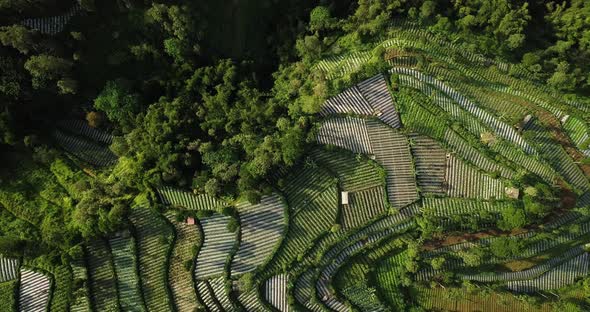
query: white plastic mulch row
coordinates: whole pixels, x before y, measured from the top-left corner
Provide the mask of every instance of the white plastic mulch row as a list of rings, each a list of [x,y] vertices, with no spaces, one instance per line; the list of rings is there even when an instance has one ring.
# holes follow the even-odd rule
[[[89,139],[109,145],[112,143],[113,137],[112,135],[106,132],[89,126],[87,121],[76,119],[72,119],[70,120],[64,120],[59,122],[59,126],[65,130],[87,137]]]
[[[373,152],[369,138],[367,127],[367,122],[365,119],[352,117],[337,117],[335,118],[329,118],[324,120],[321,125],[318,133],[317,140],[320,144],[332,145],[347,149],[355,153],[370,154]]]
[[[18,272],[20,263],[18,259],[12,258],[8,258],[1,256],[0,257],[0,282],[5,282],[7,281],[16,279],[18,276]]]
[[[224,272],[225,265],[236,241],[236,233],[232,233],[227,230],[227,227],[230,217],[215,213],[213,216],[203,218],[199,220],[203,231],[204,241],[196,260],[195,275],[196,279],[206,279],[220,275]]]
[[[466,163],[452,155],[448,155],[445,178],[447,185],[447,195],[451,197],[477,198],[480,199],[500,199],[504,197],[504,184],[500,181],[482,173],[475,168],[468,165]]]
[[[33,271],[29,269],[21,269],[21,275],[19,293],[19,311],[34,312],[45,312],[49,302],[50,295],[51,279],[47,276],[41,273]]]
[[[282,312],[286,312],[290,311],[290,310],[287,298],[287,291],[288,278],[286,274],[280,274],[272,277],[267,280],[264,285],[264,290],[265,300],[278,310]]]
[[[157,189],[157,193],[162,203],[166,205],[180,206],[186,209],[195,210],[216,210],[225,205],[225,203],[220,200],[205,194],[198,194],[198,195],[188,191],[182,190],[167,186],[162,187]]]
[[[241,237],[239,249],[232,260],[231,269],[231,275],[234,276],[255,270],[259,266],[263,264],[272,254],[283,235],[285,226],[284,211],[286,208],[281,198],[276,194],[268,196],[264,196],[259,203],[254,205],[244,202],[236,205],[239,212],[241,227]]]
[[[54,35],[63,31],[63,30],[72,17],[79,13],[82,7],[77,3],[65,13],[61,15],[57,16],[35,18],[31,18],[21,21],[22,25],[38,31],[44,34]]]

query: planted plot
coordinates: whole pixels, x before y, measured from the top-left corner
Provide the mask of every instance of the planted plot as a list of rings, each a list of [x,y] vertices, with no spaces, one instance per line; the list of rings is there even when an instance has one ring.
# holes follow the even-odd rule
[[[505,142],[499,141],[501,142],[497,142],[491,146],[492,149],[514,163],[537,175],[547,182],[549,183],[553,183],[558,174],[547,164],[543,161],[525,154],[522,150],[519,150],[510,145]]]
[[[402,128],[401,122],[392,97],[389,91],[385,78],[382,73],[375,76],[362,82],[357,85],[363,96],[372,107],[376,116],[382,121],[393,128]]]
[[[530,134],[531,140],[536,144],[538,149],[543,153],[543,157],[551,164],[554,169],[562,175],[567,182],[583,192],[590,190],[588,179],[563,148],[560,144],[552,139],[548,131],[536,122],[534,122],[526,129],[525,133]]]
[[[455,288],[451,289],[417,287],[417,300],[422,307],[430,311],[454,311],[477,312],[483,311],[498,312],[555,312],[551,304],[546,304],[538,305],[529,303],[508,293],[493,293],[489,294],[483,293],[476,293],[469,292],[464,289],[459,289]]]
[[[418,199],[416,180],[412,163],[412,159],[407,138],[403,135],[396,132],[390,128],[376,121],[369,121],[368,124],[369,135],[376,160],[383,166],[387,174],[386,182],[389,201],[395,208],[401,208],[413,202]]]
[[[423,198],[423,211],[425,215],[430,215],[438,217],[445,217],[457,215],[476,214],[481,212],[498,213],[502,212],[505,208],[509,207],[512,203],[499,201],[490,202],[478,200],[474,200],[455,198]]]
[[[286,265],[292,262],[300,254],[311,247],[313,241],[323,233],[327,232],[335,224],[338,211],[338,191],[334,179],[323,169],[317,167],[300,170],[287,177],[286,184],[284,189],[289,207],[289,230],[280,247],[270,264],[271,268],[266,268],[265,272],[278,272]]]
[[[145,311],[143,300],[140,289],[138,272],[137,271],[135,243],[133,237],[122,237],[111,238],[109,242],[112,253],[114,266],[117,279],[117,286],[119,297],[119,301],[121,309],[131,312],[136,311]]]
[[[195,271],[195,278],[201,280],[206,279],[220,275],[224,272],[226,264],[236,243],[236,233],[229,232],[227,228],[230,217],[219,214],[214,215],[200,219],[200,222],[204,238],[203,244],[199,251],[196,262]]]
[[[364,119],[352,117],[336,117],[323,120],[318,133],[317,140],[320,144],[332,145],[347,149],[355,153],[372,154],[372,149],[371,142],[369,139],[366,120]]]
[[[69,135],[57,130],[53,134],[54,140],[66,151],[77,157],[81,160],[100,167],[114,165],[117,161],[117,156],[110,151],[108,147],[73,135]]]
[[[22,25],[38,31],[41,33],[51,35],[55,35],[63,31],[65,27],[73,16],[77,15],[81,10],[81,5],[77,3],[70,8],[67,12],[62,15],[49,17],[43,17],[27,19],[20,21]]]
[[[8,281],[17,279],[20,263],[19,259],[13,258],[9,258],[0,256],[0,283]]]
[[[223,311],[222,309],[216,300],[213,291],[209,285],[207,281],[198,280],[196,281],[197,293],[200,299],[204,304],[209,311]]]
[[[483,282],[515,281],[523,281],[524,284],[529,284],[532,282],[524,280],[530,280],[550,270],[560,264],[566,262],[579,255],[584,253],[584,249],[580,247],[575,247],[561,255],[551,258],[543,263],[526,270],[511,272],[486,272],[478,274],[460,274],[461,279]]]
[[[240,292],[238,296],[238,300],[241,305],[248,311],[270,311],[264,305],[261,301],[259,294],[256,288],[252,288],[252,289],[246,292]]]
[[[338,269],[355,254],[363,251],[366,247],[376,243],[383,239],[396,233],[400,233],[410,228],[413,222],[403,222],[381,231],[363,233],[363,230],[357,234],[365,234],[369,236],[361,240],[357,235],[353,236],[347,241],[348,245],[344,249],[341,243],[333,247],[326,253],[321,261],[322,270],[316,283],[316,289],[319,297],[325,306],[332,310],[341,311],[350,311],[345,303],[335,296],[331,289],[330,285]],[[369,226],[365,231],[372,228]]]
[[[90,288],[92,296],[93,306],[97,311],[119,311],[117,287],[117,283],[111,255],[108,245],[102,240],[98,239],[91,242],[87,248],[87,259],[90,278]]]
[[[347,228],[355,227],[361,225],[386,211],[388,207],[386,193],[385,195],[384,171],[374,162],[372,163],[365,159],[361,159],[348,152],[342,151],[327,151],[320,149],[316,149],[311,152],[311,156],[318,165],[329,170],[333,174],[337,176],[342,190],[349,192],[349,204],[342,204],[342,225]]]
[[[568,285],[573,284],[576,279],[588,275],[589,257],[589,253],[584,253],[573,258],[554,268],[537,278],[530,280],[509,282],[507,286],[510,289],[519,292],[532,292],[555,289]]]
[[[311,157],[319,167],[326,168],[331,174],[336,176],[342,189],[346,191],[353,192],[385,185],[384,171],[376,162],[372,162],[368,159],[343,150],[337,150],[331,151],[318,148],[310,152]]]
[[[320,111],[320,115],[325,116],[337,114],[371,115],[374,113],[374,109],[364,97],[357,86],[353,86],[343,91],[339,94],[327,100],[323,105]]]
[[[311,311],[316,312],[320,312],[324,311],[322,305],[317,302],[316,297],[316,290],[313,282],[317,273],[313,270],[307,270],[298,278],[295,284],[294,294],[295,298],[300,305]]]
[[[201,234],[198,225],[194,224],[189,224],[184,221],[177,221],[175,214],[171,211],[167,211],[166,216],[174,227],[176,235],[171,256],[169,259],[168,280],[172,293],[176,309],[180,312],[187,311],[192,311],[198,304],[193,285],[193,276],[192,272],[196,257],[195,251],[201,244]]]
[[[349,203],[342,206],[342,215],[343,227],[347,229],[357,227],[362,225],[387,211],[388,207],[385,197],[384,187],[380,186],[372,188],[349,193]]]
[[[388,305],[396,311],[400,311],[404,310],[406,306],[404,297],[400,290],[403,266],[407,256],[406,251],[395,255],[384,260],[378,264],[376,274],[376,279],[375,281],[378,292],[383,298]]]
[[[50,304],[49,310],[53,312],[65,312],[69,311],[72,289],[73,291],[73,276],[68,265],[62,265],[50,266],[46,264],[41,265],[36,265],[41,269],[48,272],[52,275],[53,279]]]
[[[231,299],[226,291],[225,284],[225,279],[222,277],[218,277],[208,281],[210,287],[216,299],[219,303],[223,309],[223,311],[232,311],[236,310]]]
[[[157,189],[157,193],[162,203],[166,205],[169,205],[191,210],[217,210],[225,206],[225,203],[215,198],[205,194],[198,194],[166,186],[164,187]]]
[[[139,271],[140,275],[142,292],[145,300],[146,306],[149,311],[171,311],[171,301],[168,295],[167,284],[167,278],[168,256],[173,236],[172,230],[168,223],[155,211],[144,206],[139,206],[132,209],[130,219],[135,229],[139,255]]]
[[[85,264],[82,260],[78,260],[71,263],[71,268],[74,280],[74,281],[78,281],[78,288],[74,289],[74,293],[72,295],[72,302],[70,308],[70,312],[87,312],[91,311],[90,304],[90,296],[88,276],[88,271]]]
[[[264,296],[266,301],[279,311],[284,312],[290,311],[290,309],[287,298],[287,292],[288,276],[283,274],[273,276],[266,281],[264,287]]]
[[[570,138],[574,143],[586,156],[590,156],[590,150],[587,145],[590,139],[588,134],[589,130],[585,122],[573,116],[565,116],[562,120],[563,129],[567,132]]]
[[[65,130],[73,133],[87,138],[94,141],[102,143],[108,145],[112,144],[113,135],[98,129],[90,127],[86,121],[82,120],[63,120],[58,123],[59,127]]]
[[[486,175],[480,172],[475,168],[468,165],[454,156],[450,155],[447,159],[447,163],[445,176],[447,188],[447,195],[451,197],[460,197],[482,199],[499,199],[504,197],[504,184],[499,180]]]
[[[19,291],[19,311],[36,312],[45,312],[48,307],[50,295],[51,279],[44,274],[23,268],[20,273],[21,273]]]
[[[496,171],[501,176],[509,179],[514,176],[514,171],[497,163],[488,157],[484,155],[479,151],[452,129],[447,129],[445,132],[444,140],[455,153],[463,159],[471,163],[480,169],[491,173]],[[518,160],[517,165],[523,165],[520,162],[522,159],[512,157],[511,160]],[[533,158],[526,156],[522,153],[523,158]],[[536,170],[538,173],[543,172],[543,170],[540,171]],[[528,169],[532,166],[527,166],[526,169]]]
[[[432,77],[423,74],[416,70],[400,67],[402,68],[392,68],[391,71],[393,73],[413,76],[418,79],[435,87],[453,100],[467,111],[472,114],[483,122],[489,127],[498,135],[520,147],[529,154],[534,153],[534,149],[510,126],[504,123],[469,100],[459,93],[442,82]]]
[[[284,233],[285,225],[285,209],[287,209],[282,200],[278,195],[274,194],[269,196],[264,196],[258,204],[252,205],[247,202],[243,202],[237,205],[240,217],[241,227],[240,226],[241,233],[240,246],[231,263],[231,277],[255,270],[267,260],[271,256]]]
[[[417,184],[423,194],[444,195],[445,191],[444,182],[445,184],[446,158],[446,153],[437,142],[425,136],[413,135],[410,138],[412,142],[411,146],[411,150],[415,163]]]

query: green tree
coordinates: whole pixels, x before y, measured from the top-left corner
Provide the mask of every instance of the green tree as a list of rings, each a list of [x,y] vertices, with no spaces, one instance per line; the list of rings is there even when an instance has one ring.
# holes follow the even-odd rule
[[[0,42],[5,46],[9,46],[14,48],[23,54],[27,54],[31,51],[36,49],[37,45],[35,38],[34,33],[25,27],[21,25],[14,25],[10,26],[6,26],[0,27]]]
[[[94,107],[99,110],[105,113],[109,120],[116,123],[125,130],[129,131],[134,125],[135,114],[139,113],[141,108],[139,95],[132,92],[129,82],[124,80],[116,80],[114,81],[108,81],[102,91],[94,101]]]
[[[57,57],[52,56],[50,55],[42,54],[40,55],[32,56],[25,62],[24,68],[31,74],[33,87],[38,88],[46,87],[48,82],[57,80],[69,74],[73,65],[70,61]]]

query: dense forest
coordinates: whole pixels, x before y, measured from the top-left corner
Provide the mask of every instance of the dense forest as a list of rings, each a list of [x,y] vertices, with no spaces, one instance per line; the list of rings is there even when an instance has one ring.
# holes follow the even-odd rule
[[[518,64],[505,74],[564,95],[565,102],[590,107],[590,1],[580,0],[558,1],[522,0],[340,0],[183,1],[179,0],[0,0],[0,239],[0,254],[7,256],[48,257],[47,263],[66,262],[81,256],[85,242],[129,228],[132,206],[139,204],[136,196],[154,198],[153,189],[166,185],[206,195],[231,203],[244,200],[254,205],[276,188],[276,177],[305,162],[315,143],[321,106],[328,99],[361,80],[384,70],[384,49],[373,49],[375,42],[386,39],[390,26],[412,24],[465,51],[499,62]],[[549,184],[522,173],[516,185],[529,190],[522,207],[507,209],[496,227],[507,232],[545,219],[566,191],[576,193],[575,187],[551,188]],[[67,120],[85,120],[90,128],[114,134],[104,150],[87,152],[90,158],[102,153],[116,159],[106,170],[67,155],[55,134]],[[370,49],[372,57],[364,72],[331,79],[316,69],[322,59]],[[35,20],[57,16],[67,20],[58,30],[34,27]],[[503,252],[516,246],[494,246]],[[584,121],[590,118],[589,110],[582,110]],[[587,158],[580,156],[576,163],[588,164]],[[587,150],[590,139],[578,146]],[[227,216],[236,214],[228,208]]]

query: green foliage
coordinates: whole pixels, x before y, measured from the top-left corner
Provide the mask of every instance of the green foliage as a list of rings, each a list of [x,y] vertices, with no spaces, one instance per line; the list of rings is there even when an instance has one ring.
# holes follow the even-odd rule
[[[30,51],[35,50],[37,44],[36,44],[33,32],[29,30],[25,27],[20,25],[14,25],[10,26],[6,26],[0,27],[0,43],[5,46],[9,46],[14,48],[20,52],[27,55]]]
[[[520,228],[527,224],[528,222],[527,218],[523,209],[512,206],[505,208],[501,213],[501,220],[498,221],[498,227],[503,230],[507,231],[515,229]]]
[[[311,31],[320,31],[325,29],[329,29],[335,21],[331,16],[329,8],[322,6],[318,6],[313,9],[310,14],[309,27]]]
[[[522,240],[503,237],[504,238],[499,238],[492,241],[490,245],[490,250],[492,254],[496,257],[501,258],[505,258],[505,259],[517,256],[521,253],[524,247],[524,243]]]
[[[73,65],[73,63],[65,59],[45,54],[32,56],[26,61],[24,68],[30,73],[33,78],[32,83],[33,87],[40,88],[48,87],[48,83],[59,79],[69,74]]]
[[[140,110],[139,95],[132,93],[132,92],[128,81],[120,80],[107,82],[103,90],[94,101],[94,107],[99,110],[105,113],[110,120],[120,125],[123,129],[127,129],[131,127],[134,120],[135,116]]]
[[[17,311],[17,305],[18,307],[17,298],[17,286],[18,282],[16,281],[11,281],[0,283],[0,310],[8,312],[13,312]]]

